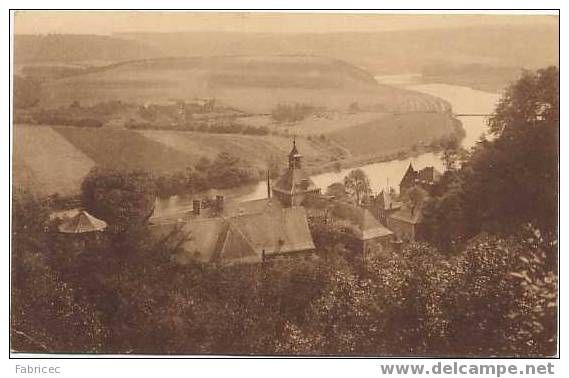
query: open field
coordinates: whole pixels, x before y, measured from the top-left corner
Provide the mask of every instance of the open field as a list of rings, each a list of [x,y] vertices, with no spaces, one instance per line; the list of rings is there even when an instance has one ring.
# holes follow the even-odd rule
[[[374,155],[395,153],[407,150],[414,146],[428,146],[432,140],[451,134],[455,131],[456,120],[448,115],[441,113],[409,113],[395,116],[385,117],[356,126],[332,132],[329,137],[346,148],[356,157],[370,157]]]
[[[256,136],[232,134],[212,134],[195,132],[74,127],[24,126],[15,126],[14,180],[20,186],[41,194],[73,194],[78,192],[83,177],[95,165],[112,168],[145,170],[156,174],[169,173],[182,170],[189,166],[193,166],[203,157],[214,158],[219,152],[228,152],[238,157],[247,165],[263,170],[276,162],[282,169],[286,164],[286,157],[291,147],[291,137],[276,135]],[[320,172],[334,168],[335,164],[351,164],[359,160],[379,158],[411,150],[415,146],[426,146],[435,138],[450,134],[455,131],[455,120],[443,113],[412,113],[397,115],[386,115],[358,124],[349,124],[344,128],[334,127],[322,138],[299,134],[297,144],[303,156],[306,169],[311,172]]]
[[[286,157],[291,148],[291,138],[280,136],[253,136],[222,134],[212,134],[188,132],[145,130],[138,132],[148,138],[178,151],[197,151],[209,158],[213,158],[220,152],[227,152],[239,157],[260,169],[266,169],[270,161],[286,164]],[[307,167],[314,166],[332,160],[333,156],[341,155],[341,150],[336,147],[325,142],[311,141],[300,137],[296,142],[303,154]]]
[[[175,150],[161,143],[152,140],[132,130],[70,127],[54,127],[56,131],[91,159],[99,166],[132,170],[145,170],[158,173],[180,170],[197,162],[201,155],[191,150],[183,152]]]
[[[15,187],[43,195],[58,193],[62,195],[78,194],[83,177],[96,165],[103,167],[132,170],[145,170],[155,174],[170,173],[183,170],[189,166],[194,166],[203,156],[212,159],[220,152],[228,152],[242,159],[244,163],[261,170],[266,169],[270,162],[278,162],[283,168],[291,145],[291,138],[279,136],[260,136],[226,135],[171,131],[143,131],[72,127],[26,126],[16,124],[14,138],[14,152],[13,167]],[[306,164],[308,168],[330,161],[332,157],[341,154],[341,150],[333,144],[299,138],[297,142],[306,158]]]
[[[290,135],[313,135],[317,136],[368,122],[391,115],[389,113],[381,112],[359,112],[355,113],[341,112],[324,112],[318,114],[312,115],[301,121],[297,122],[277,122],[269,115],[263,115],[238,118],[238,123],[248,126],[258,127],[265,126],[271,130],[280,133],[286,130]]]
[[[43,126],[19,126],[14,128],[13,182],[16,189],[29,189],[33,192],[40,194],[49,194],[58,193],[62,195],[75,194],[78,190],[84,177],[95,164],[92,159],[60,134],[49,127]]]

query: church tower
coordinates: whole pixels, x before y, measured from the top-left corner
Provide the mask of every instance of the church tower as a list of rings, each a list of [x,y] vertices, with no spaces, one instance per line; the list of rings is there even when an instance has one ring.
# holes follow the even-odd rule
[[[301,169],[301,160],[302,156],[298,151],[296,145],[296,139],[294,136],[293,141],[293,147],[290,153],[289,154],[289,169]]]
[[[300,206],[307,195],[320,193],[320,189],[314,183],[305,173],[302,169],[302,156],[297,149],[296,138],[294,138],[292,148],[288,156],[289,163],[287,172],[279,179],[272,189],[273,196],[277,198],[285,207],[289,207]]]

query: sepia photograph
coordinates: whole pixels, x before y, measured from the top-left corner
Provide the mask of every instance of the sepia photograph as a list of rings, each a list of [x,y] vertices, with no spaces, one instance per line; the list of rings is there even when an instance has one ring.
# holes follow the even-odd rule
[[[315,357],[553,358],[559,356],[560,30],[558,10],[539,12],[359,11],[11,10],[10,135],[11,139],[9,337],[10,355],[224,356]]]

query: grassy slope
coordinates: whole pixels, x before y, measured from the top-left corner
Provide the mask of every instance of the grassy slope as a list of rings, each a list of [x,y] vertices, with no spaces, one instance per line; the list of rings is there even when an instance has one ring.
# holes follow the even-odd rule
[[[212,158],[219,152],[228,152],[235,155],[261,169],[265,169],[272,158],[286,165],[286,157],[291,148],[291,138],[279,136],[214,135],[210,134],[187,132],[143,130],[138,132],[146,137],[179,151],[198,151],[205,156]],[[308,167],[317,165],[331,160],[334,155],[338,155],[341,151],[334,146],[323,142],[312,142],[305,139],[298,139],[298,145],[302,152]]]
[[[190,150],[183,152],[172,149],[162,144],[147,138],[134,131],[113,129],[65,127],[56,127],[55,130],[95,162],[98,166],[134,170],[140,169],[158,173],[163,172],[170,172],[182,169],[197,162],[201,155]]]
[[[351,151],[354,157],[363,157],[381,154],[389,154],[408,149],[415,144],[423,144],[427,145],[434,139],[453,132],[455,120],[449,116],[441,113],[410,113],[382,118],[331,133],[330,138],[336,141]]]
[[[114,168],[141,169],[156,173],[174,172],[195,164],[203,155],[212,158],[221,151],[232,153],[258,169],[265,169],[268,163],[276,160],[283,167],[286,163],[286,157],[291,147],[291,137],[271,136],[224,135],[174,131],[98,129],[70,127],[29,127],[15,126],[14,179],[18,186],[29,188],[41,194],[59,193],[70,194],[78,192],[82,178],[94,164]],[[329,133],[326,140],[297,138],[298,145],[305,158],[305,167],[311,171],[320,171],[325,166],[332,170],[331,162],[336,159],[349,158],[353,161],[387,155],[407,149],[421,141],[428,144],[432,138],[453,132],[452,119],[441,113],[422,113],[383,117]]]
[[[28,189],[40,194],[47,194],[58,193],[62,195],[74,194],[78,191],[83,178],[95,164],[93,160],[51,128],[44,126],[15,126],[14,131],[13,181],[15,190]]]

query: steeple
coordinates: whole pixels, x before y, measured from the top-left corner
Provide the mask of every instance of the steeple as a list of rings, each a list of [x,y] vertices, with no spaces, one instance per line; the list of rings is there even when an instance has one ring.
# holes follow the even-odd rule
[[[272,194],[286,207],[300,206],[307,195],[320,193],[320,190],[308,176],[303,171],[301,167],[301,160],[302,156],[299,152],[296,145],[296,137],[293,140],[293,145],[288,157],[289,159],[289,166],[287,171],[271,188]]]
[[[296,145],[296,137],[293,137],[293,146],[291,151],[289,154],[289,169],[300,169],[301,167],[301,160],[302,156],[298,151]]]

